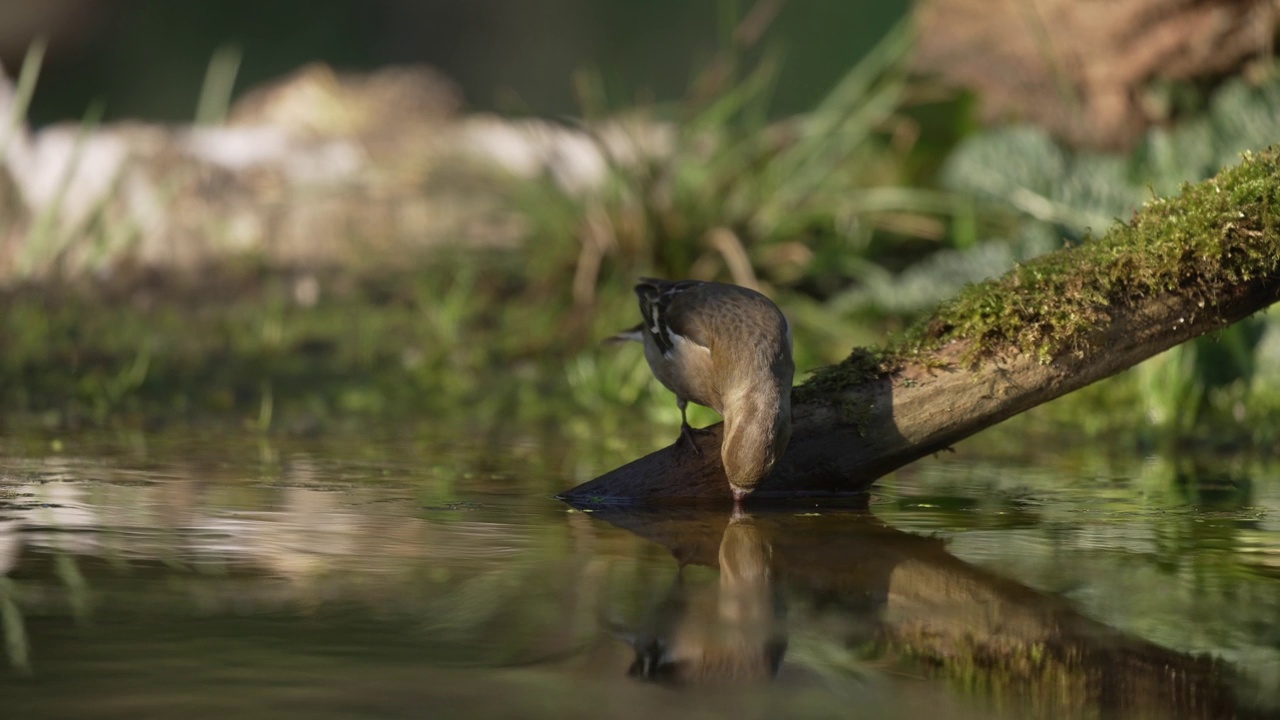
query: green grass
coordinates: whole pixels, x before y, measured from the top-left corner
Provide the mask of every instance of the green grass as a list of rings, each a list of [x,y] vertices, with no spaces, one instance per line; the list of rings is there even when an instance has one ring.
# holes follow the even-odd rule
[[[530,270],[537,277],[572,278],[580,305],[611,292],[621,292],[640,275],[721,279],[769,288],[780,301],[826,296],[906,247],[933,249],[972,239],[952,235],[951,217],[972,212],[966,199],[930,188],[913,169],[928,164],[915,144],[894,139],[912,122],[904,112],[915,104],[917,86],[908,78],[907,57],[913,39],[909,23],[896,27],[808,113],[776,123],[768,117],[778,59],[771,54],[740,75],[726,71],[727,81],[695,83],[696,92],[675,106],[625,109],[624,116],[638,118],[635,126],[612,124],[597,117],[602,102],[593,82],[581,82],[588,119],[584,129],[594,136],[609,169],[603,186],[584,192],[564,190],[550,181],[522,188],[518,205],[529,219],[531,239],[546,251]],[[671,132],[672,150],[659,156],[635,158],[621,153],[602,136],[665,123]],[[719,66],[737,67],[736,60],[722,58]],[[814,325],[831,324],[830,314]]]
[[[912,30],[905,24],[894,29],[808,113],[777,123],[769,115],[779,57],[765,50],[753,66],[732,40],[681,104],[625,109],[645,122],[669,124],[675,150],[656,158],[618,158],[599,137],[608,165],[607,180],[593,192],[568,192],[549,180],[512,184],[513,199],[528,221],[527,245],[518,249],[405,258],[397,249],[342,271],[246,267],[243,258],[218,257],[207,282],[174,274],[153,291],[129,279],[120,257],[138,231],[95,215],[85,233],[69,234],[55,223],[56,209],[31,220],[20,264],[29,277],[49,277],[67,253],[99,247],[89,266],[127,276],[107,285],[10,290],[1,311],[7,343],[0,365],[0,399],[9,411],[47,423],[148,424],[163,418],[226,414],[263,431],[426,413],[471,413],[478,423],[559,419],[573,433],[604,435],[642,420],[658,428],[676,424],[673,399],[650,378],[637,348],[598,348],[597,341],[635,322],[631,283],[641,274],[733,280],[762,287],[787,311],[795,328],[797,365],[801,372],[827,364],[799,389],[801,399],[825,395],[954,339],[972,340],[971,361],[1009,347],[1047,359],[1086,348],[1090,332],[1113,308],[1166,291],[1212,296],[1245,277],[1276,269],[1274,152],[1265,152],[1174,199],[1151,201],[1128,223],[1064,252],[1029,259],[999,279],[967,287],[885,347],[849,351],[851,345],[876,344],[884,328],[899,328],[952,287],[925,271],[915,300],[893,307],[875,298],[904,296],[901,271],[932,257],[940,269],[962,254],[1006,245],[1019,248],[969,272],[1030,254],[1044,243],[977,239],[991,230],[1018,231],[1006,214],[983,204],[972,183],[962,192],[942,192],[933,183],[936,167],[981,167],[1019,143],[961,147],[961,162],[943,162],[967,125],[967,104],[944,106],[946,138],[903,143],[920,112],[919,85],[906,72]],[[1252,427],[1269,427],[1264,373],[1253,379],[1257,341],[1230,336],[1232,364],[1245,370],[1233,380],[1214,379],[1205,359],[1222,356],[1198,341],[1193,359],[1158,360],[1109,403],[1080,392],[1079,409],[1062,413],[1069,423],[1102,429],[1114,417],[1190,431],[1210,412],[1249,416]],[[239,55],[225,48],[211,59],[198,114],[203,123],[225,116]],[[1237,92],[1216,105],[1211,127],[1265,128],[1266,108]],[[1195,122],[1189,130],[1147,143],[1147,166],[1165,167],[1198,145]],[[607,128],[600,84],[584,74],[578,80],[591,134]],[[1107,214],[1043,192],[1054,207],[1053,223],[1093,222]],[[43,47],[34,45],[19,79],[17,121],[34,89]],[[320,279],[319,303],[298,302],[293,285],[308,272]],[[1077,163],[1074,185],[1094,171],[1126,165],[1119,157]],[[1040,164],[1040,155],[1009,155],[1009,164]],[[1038,188],[1018,174],[1012,192]]]
[[[1061,353],[1086,349],[1091,331],[1106,320],[1112,310],[1167,293],[1210,299],[1229,293],[1237,284],[1275,274],[1280,266],[1280,167],[1276,150],[1245,155],[1242,163],[1205,182],[1186,185],[1177,197],[1153,199],[1126,224],[1118,224],[1101,237],[1031,260],[992,282],[972,286],[916,327],[907,345],[919,350],[959,339],[975,340],[978,356],[1010,348],[1037,354],[1045,361]]]
[[[347,271],[281,271],[240,264],[191,274],[120,276],[103,285],[29,286],[2,292],[0,323],[7,344],[0,360],[0,397],[6,426],[70,429],[84,425],[158,428],[170,423],[237,423],[263,432],[306,433],[414,420],[442,422],[484,434],[552,424],[579,438],[666,438],[680,426],[674,399],[653,380],[637,347],[600,347],[597,341],[631,320],[633,300],[619,305],[616,321],[606,317],[575,341],[561,332],[560,299],[547,297],[504,257],[438,254],[405,262],[405,267],[354,274]],[[314,283],[321,289],[316,303],[300,301],[299,286]]]

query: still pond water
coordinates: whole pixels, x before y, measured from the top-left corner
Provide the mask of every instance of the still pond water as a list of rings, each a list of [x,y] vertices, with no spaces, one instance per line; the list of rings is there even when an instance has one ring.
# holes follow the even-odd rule
[[[749,511],[577,512],[553,497],[644,448],[581,449],[564,440],[438,443],[389,434],[344,441],[277,441],[239,433],[168,431],[160,435],[0,440],[0,705],[11,718],[284,717],[563,718],[1195,718],[1280,716],[1280,470],[1262,462],[1042,455],[977,442],[902,470],[880,483],[865,509],[801,508]]]

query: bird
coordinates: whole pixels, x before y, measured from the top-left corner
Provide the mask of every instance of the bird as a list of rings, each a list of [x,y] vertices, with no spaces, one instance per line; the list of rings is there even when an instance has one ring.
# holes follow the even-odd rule
[[[781,310],[763,294],[737,285],[707,281],[640,278],[635,287],[643,322],[611,339],[642,341],[647,362],[655,377],[675,395],[682,416],[681,437],[697,451],[695,431],[688,423],[686,409],[689,402],[709,407],[724,417],[721,457],[736,506],[742,502],[770,472],[787,447],[791,434],[791,391],[794,375],[791,327]]]

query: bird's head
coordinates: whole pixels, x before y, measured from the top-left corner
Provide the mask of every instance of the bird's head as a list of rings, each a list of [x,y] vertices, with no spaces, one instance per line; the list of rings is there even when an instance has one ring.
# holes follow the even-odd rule
[[[769,389],[758,389],[726,407],[724,433],[721,450],[722,460],[735,499],[741,499],[753,491],[772,470],[785,451],[791,436],[790,377],[785,385]]]

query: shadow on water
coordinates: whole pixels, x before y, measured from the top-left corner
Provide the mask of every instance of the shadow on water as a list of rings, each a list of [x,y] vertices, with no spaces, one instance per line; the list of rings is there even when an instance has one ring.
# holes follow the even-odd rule
[[[708,510],[599,510],[595,516],[669,548],[682,569],[692,564],[719,568],[720,580],[711,602],[691,603],[678,583],[656,613],[650,632],[636,636],[634,672],[648,678],[690,682],[759,680],[775,675],[788,642],[781,588],[785,584],[791,596],[840,610],[847,622],[840,644],[867,647],[876,661],[944,677],[982,699],[1045,717],[1212,718],[1256,716],[1237,702],[1233,667],[1221,660],[1175,652],[1083,617],[1067,603],[965,563],[949,553],[941,540],[897,531],[867,512],[720,514]]]

